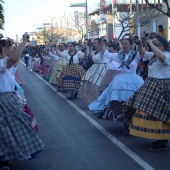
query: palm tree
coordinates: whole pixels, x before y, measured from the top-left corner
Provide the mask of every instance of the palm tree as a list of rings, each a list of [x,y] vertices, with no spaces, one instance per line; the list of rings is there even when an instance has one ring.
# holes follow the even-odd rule
[[[5,29],[3,27],[5,22],[4,13],[3,5],[1,5],[5,2],[2,0],[0,0],[0,29]]]

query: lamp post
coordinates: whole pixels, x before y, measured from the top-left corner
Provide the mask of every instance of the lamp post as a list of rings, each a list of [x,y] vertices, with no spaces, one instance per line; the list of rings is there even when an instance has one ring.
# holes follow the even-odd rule
[[[86,7],[86,38],[88,38],[88,5],[87,0],[86,1],[85,3],[82,3],[70,4],[70,7]]]
[[[135,23],[136,27],[136,34],[138,37],[138,29],[139,19],[139,15],[138,17],[139,13],[139,4],[138,0],[136,0],[136,25]]]
[[[86,1],[86,37],[88,40],[88,7],[87,0]]]
[[[114,39],[116,36],[116,29],[115,16],[117,12],[116,1],[117,0],[112,0],[112,8],[113,22],[113,33]]]

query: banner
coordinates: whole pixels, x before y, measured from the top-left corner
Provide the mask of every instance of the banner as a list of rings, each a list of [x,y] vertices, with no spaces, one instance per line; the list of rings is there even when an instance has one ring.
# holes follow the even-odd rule
[[[79,23],[78,16],[78,11],[74,11],[75,23],[75,27],[78,27]]]
[[[105,8],[105,0],[100,0],[100,14],[101,20],[105,20],[104,10]]]

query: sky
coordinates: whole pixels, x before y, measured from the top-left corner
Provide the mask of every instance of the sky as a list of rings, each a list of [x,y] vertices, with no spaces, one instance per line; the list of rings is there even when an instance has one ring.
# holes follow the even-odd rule
[[[47,23],[51,22],[51,18],[54,17],[63,15],[65,10],[66,15],[71,12],[74,16],[74,11],[83,11],[83,8],[70,8],[69,4],[80,3],[85,3],[85,0],[4,0],[4,5],[3,3],[5,20],[4,31],[1,30],[1,32],[5,37],[9,37],[15,39],[16,39],[16,35],[18,34],[19,38],[26,32],[34,32],[38,29],[35,28],[42,27],[42,23]],[[96,4],[100,2],[100,0],[87,0],[88,4],[88,9],[89,11],[95,8],[96,10],[97,6]]]

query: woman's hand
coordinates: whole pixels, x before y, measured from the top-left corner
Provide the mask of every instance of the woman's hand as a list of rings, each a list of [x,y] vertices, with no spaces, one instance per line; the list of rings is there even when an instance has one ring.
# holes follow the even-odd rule
[[[150,39],[146,39],[146,41],[149,45],[153,44],[152,40]]]
[[[28,42],[29,41],[29,37],[28,33],[24,33],[26,34],[23,34],[23,42]]]
[[[138,40],[135,40],[135,43],[138,45],[142,45],[142,41],[140,39],[136,39]]]

